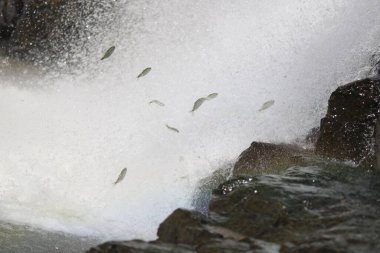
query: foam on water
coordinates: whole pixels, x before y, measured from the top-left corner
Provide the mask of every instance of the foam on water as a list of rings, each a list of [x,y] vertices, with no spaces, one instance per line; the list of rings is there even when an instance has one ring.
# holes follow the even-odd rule
[[[73,46],[77,57],[82,63],[74,72],[61,61],[62,70],[58,76],[55,72],[38,79],[21,80],[19,67],[3,75],[0,93],[0,218],[14,222],[27,223],[48,229],[88,235],[98,235],[105,239],[154,238],[157,225],[176,207],[189,207],[196,182],[226,162],[235,159],[253,140],[272,141],[291,141],[303,135],[317,123],[325,111],[329,93],[340,84],[364,76],[368,71],[368,59],[377,47],[380,36],[380,4],[370,0],[351,1],[335,0],[314,1],[296,0],[291,1],[271,0],[181,0],[143,0],[139,1],[117,1],[100,16],[95,17],[98,25],[91,25],[85,48]],[[214,92],[220,93],[216,99],[204,103],[194,115],[189,113],[196,99]],[[124,181],[114,187],[113,183],[124,166],[129,169]],[[117,46],[114,54],[105,61],[98,60],[111,45]],[[263,102],[274,99],[276,105],[262,112],[258,112]],[[152,71],[140,80],[135,77],[146,67],[152,67]],[[165,108],[147,104],[154,98],[166,103]],[[179,134],[166,129],[166,124],[180,129]]]

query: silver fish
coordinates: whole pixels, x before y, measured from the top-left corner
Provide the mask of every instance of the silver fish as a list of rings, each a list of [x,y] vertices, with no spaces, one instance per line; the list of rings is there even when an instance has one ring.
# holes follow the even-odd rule
[[[109,48],[105,53],[101,59],[102,60],[109,58],[113,53],[115,49],[115,46],[113,46]]]
[[[120,173],[117,179],[114,183],[114,185],[118,184],[119,183],[123,180],[126,175],[127,171],[127,168],[124,168]]]
[[[153,103],[158,105],[161,106],[165,106],[165,104],[160,101],[156,100],[153,100],[149,102],[149,104],[153,104]]]
[[[166,125],[166,126],[168,129],[177,133],[179,133],[179,130],[175,128],[170,126],[167,124]]]
[[[210,100],[216,98],[218,95],[218,93],[213,93],[209,94],[206,98],[208,100]]]
[[[140,78],[147,75],[151,70],[153,68],[149,67],[145,69],[136,77],[139,78]]]
[[[260,112],[265,110],[269,108],[275,104],[275,101],[273,100],[269,100],[271,101],[268,101],[264,103],[259,111]]]
[[[202,97],[203,98],[199,98],[198,100],[196,100],[191,111],[189,112],[195,112],[207,99]]]

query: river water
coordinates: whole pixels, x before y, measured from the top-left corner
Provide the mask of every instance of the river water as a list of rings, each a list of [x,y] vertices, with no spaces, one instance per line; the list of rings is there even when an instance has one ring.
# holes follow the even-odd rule
[[[203,1],[147,0],[102,2],[89,19],[84,21],[81,41],[69,40],[71,51],[64,54],[52,67],[37,64],[33,66],[3,58],[1,62],[0,107],[0,218],[6,224],[17,224],[55,233],[64,233],[81,237],[93,237],[101,241],[113,239],[154,239],[157,225],[177,207],[192,208],[194,192],[200,179],[235,159],[253,141],[290,142],[305,135],[309,129],[317,125],[325,112],[329,95],[338,85],[366,76],[371,68],[369,59],[377,50],[380,33],[380,4],[370,0],[353,1],[333,0],[317,1],[245,0],[211,0]],[[218,97],[205,103],[194,113],[189,113],[196,99],[218,92]],[[117,46],[114,53],[108,60],[99,60],[110,46]],[[128,169],[126,177],[120,184],[113,184],[123,167]],[[268,100],[275,100],[274,106],[259,113],[260,107]],[[138,80],[137,75],[148,66],[153,71]],[[149,101],[157,99],[166,106],[149,105]],[[177,128],[179,133],[169,130],[166,125]]]

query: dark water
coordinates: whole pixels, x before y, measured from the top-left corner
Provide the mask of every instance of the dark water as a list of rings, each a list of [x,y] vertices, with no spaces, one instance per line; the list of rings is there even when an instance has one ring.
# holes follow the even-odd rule
[[[51,253],[55,252],[60,253],[73,253],[84,252],[93,246],[99,243],[99,241],[93,238],[81,237],[74,236],[62,233],[57,233],[45,231],[25,226],[11,224],[2,222],[0,225],[0,253]]]

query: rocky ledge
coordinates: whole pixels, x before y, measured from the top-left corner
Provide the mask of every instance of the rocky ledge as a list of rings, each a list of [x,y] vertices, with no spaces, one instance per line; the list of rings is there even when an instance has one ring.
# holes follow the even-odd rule
[[[135,252],[147,253],[176,252],[218,253],[249,252],[314,253],[321,252],[380,252],[380,183],[377,171],[379,167],[379,149],[380,81],[376,79],[365,79],[339,87],[330,97],[327,115],[321,121],[320,127],[313,129],[307,140],[317,143],[315,149],[307,149],[291,144],[276,144],[253,142],[251,146],[241,154],[232,171],[232,178],[213,189],[207,211],[202,212],[179,209],[174,211],[158,228],[158,239],[148,243],[140,240],[120,242],[109,242],[90,249],[88,253]],[[220,180],[222,173],[216,173],[209,181]]]
[[[77,32],[81,29],[81,21],[91,11],[89,7],[92,1],[72,0],[73,1],[59,0],[0,0],[0,46],[7,55],[20,58],[29,58],[36,62],[37,60],[61,55],[67,51],[67,42],[78,38]]]

